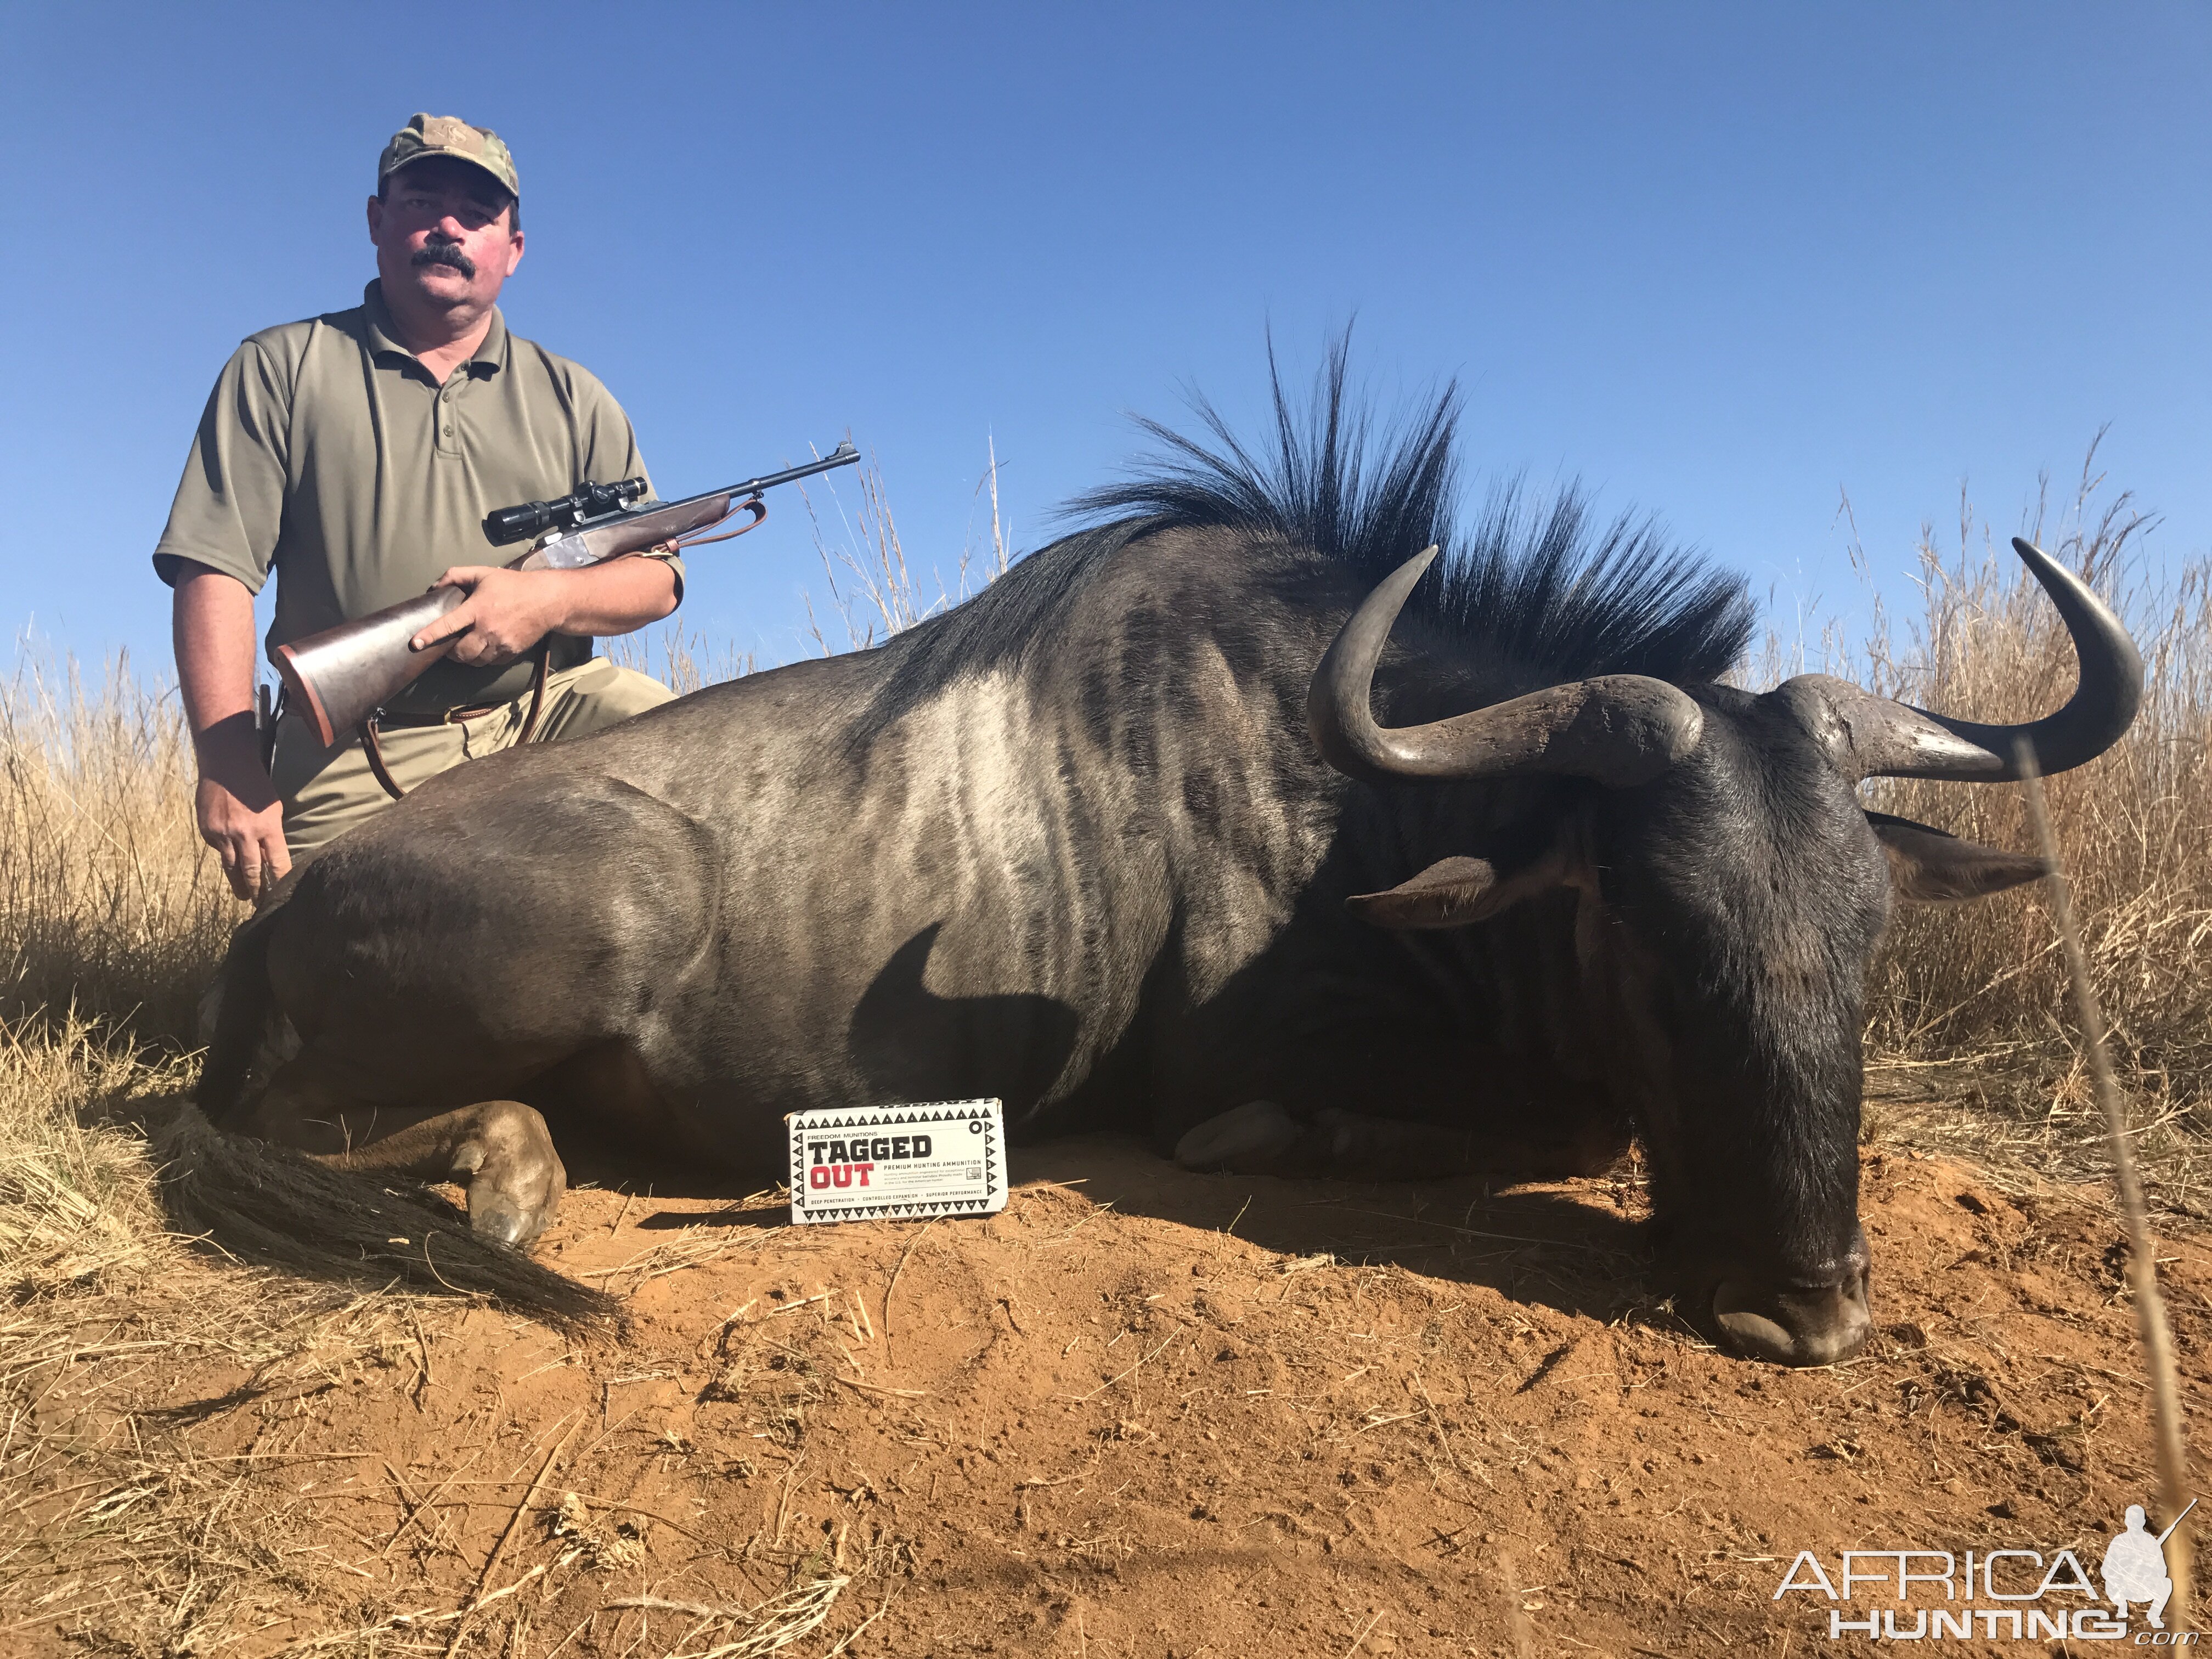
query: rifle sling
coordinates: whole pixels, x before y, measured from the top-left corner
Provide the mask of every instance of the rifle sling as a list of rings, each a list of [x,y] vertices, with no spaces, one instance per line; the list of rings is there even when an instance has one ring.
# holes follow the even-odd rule
[[[767,516],[767,506],[757,494],[751,498],[740,501],[721,518],[703,528],[714,529],[740,509],[752,514],[750,520],[735,529],[715,535],[694,536],[665,544],[672,550],[678,552],[692,548],[735,538],[758,526]]]
[[[395,781],[384,757],[380,741],[382,709],[367,715],[357,728],[366,760],[374,779],[392,800],[400,800],[409,793]],[[552,636],[549,635],[538,646],[528,708],[517,745],[532,742],[539,725],[550,671]],[[487,709],[454,709],[434,721],[409,722],[423,725],[446,725],[491,711]]]
[[[550,635],[539,644],[532,690],[530,705],[522,730],[517,740],[518,746],[532,741],[538,726],[549,677],[551,650],[551,638]]]
[[[379,738],[378,715],[374,712],[363,719],[357,729],[369,768],[377,782],[394,801],[403,799],[407,792],[400,787],[392,778],[384,760]]]

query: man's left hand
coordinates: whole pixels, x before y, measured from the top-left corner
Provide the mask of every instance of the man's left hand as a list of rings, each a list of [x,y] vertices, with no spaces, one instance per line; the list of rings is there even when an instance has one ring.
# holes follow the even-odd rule
[[[419,652],[459,635],[451,653],[452,660],[474,666],[500,666],[516,660],[567,621],[566,573],[464,566],[448,569],[434,586],[457,586],[467,595],[463,603],[412,636],[410,647]]]

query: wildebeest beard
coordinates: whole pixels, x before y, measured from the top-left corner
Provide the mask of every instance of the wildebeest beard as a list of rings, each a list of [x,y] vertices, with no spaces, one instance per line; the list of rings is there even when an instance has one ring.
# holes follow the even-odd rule
[[[411,264],[417,268],[437,264],[447,265],[455,270],[465,277],[472,279],[477,273],[475,264],[455,241],[434,241],[428,243],[413,256]]]

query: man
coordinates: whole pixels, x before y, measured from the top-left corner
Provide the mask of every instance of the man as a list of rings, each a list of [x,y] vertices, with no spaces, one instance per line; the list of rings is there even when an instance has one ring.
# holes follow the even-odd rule
[[[2146,1512],[2141,1505],[2130,1505],[2125,1513],[2125,1531],[2112,1539],[2100,1566],[2108,1600],[2116,1607],[2118,1618],[2126,1620],[2130,1601],[2144,1601],[2149,1622],[2154,1629],[2165,1629],[2162,1615],[2172,1590],[2163,1553],[2163,1536],[2148,1534]]]
[[[367,221],[379,268],[359,307],[268,330],[244,341],[222,373],[204,413],[154,564],[174,591],[174,639],[183,696],[198,764],[196,820],[240,898],[257,898],[303,857],[440,770],[518,742],[580,736],[670,699],[665,686],[591,656],[590,637],[621,635],[668,616],[681,599],[681,562],[660,551],[578,570],[520,573],[474,562],[490,551],[480,522],[491,510],[644,472],[623,410],[590,373],[508,331],[495,301],[523,258],[517,171],[507,146],[492,132],[453,118],[417,114],[383,149]],[[375,722],[325,749],[297,712],[281,717],[266,770],[254,723],[253,598],[274,569],[278,584],[270,648],[445,584],[468,598],[411,641],[417,650],[457,635],[459,641]]]

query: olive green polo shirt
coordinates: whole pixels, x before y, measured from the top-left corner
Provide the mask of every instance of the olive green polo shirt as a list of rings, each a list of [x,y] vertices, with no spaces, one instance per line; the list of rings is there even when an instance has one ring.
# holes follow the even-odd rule
[[[204,410],[154,563],[158,575],[173,586],[180,557],[233,576],[258,593],[273,568],[279,578],[270,648],[416,596],[453,566],[507,562],[524,550],[490,544],[481,522],[494,509],[564,495],[583,482],[617,482],[645,472],[630,423],[616,400],[590,372],[509,331],[496,307],[483,344],[441,384],[398,341],[377,281],[369,283],[361,307],[270,329],[246,339],[225,366]],[[396,707],[435,708],[505,701],[528,689],[530,663],[489,670],[447,662],[434,665]],[[590,641],[556,636],[556,669],[588,659]]]

